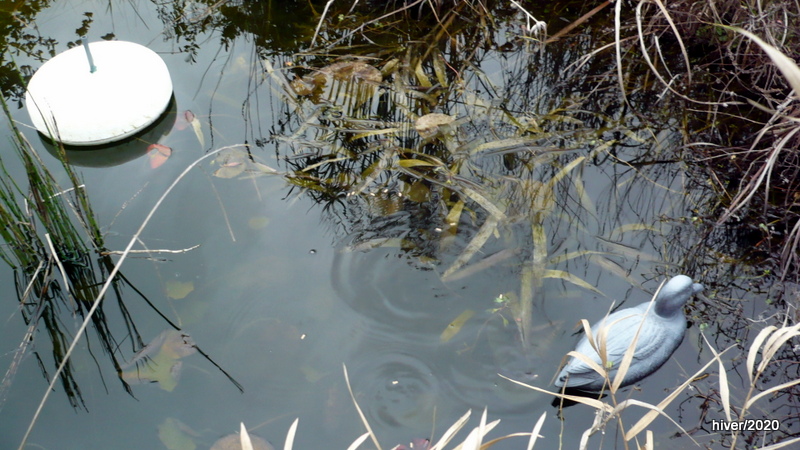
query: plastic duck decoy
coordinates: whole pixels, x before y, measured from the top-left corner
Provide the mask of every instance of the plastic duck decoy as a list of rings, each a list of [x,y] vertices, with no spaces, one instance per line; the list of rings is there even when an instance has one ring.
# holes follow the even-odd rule
[[[607,363],[610,367],[608,379],[614,381],[619,366],[637,331],[641,327],[633,358],[620,387],[627,386],[640,381],[654,372],[664,364],[681,343],[685,333],[687,320],[682,308],[692,295],[699,293],[704,289],[703,284],[693,283],[691,278],[685,275],[677,275],[669,280],[660,291],[652,306],[649,301],[630,308],[616,311],[592,326],[592,332],[596,337],[602,327],[607,326],[606,343]],[[583,361],[573,357],[561,370],[554,384],[560,388],[596,393],[608,387],[608,381]],[[602,367],[601,358],[591,345],[587,337],[583,336],[574,350],[588,357]]]

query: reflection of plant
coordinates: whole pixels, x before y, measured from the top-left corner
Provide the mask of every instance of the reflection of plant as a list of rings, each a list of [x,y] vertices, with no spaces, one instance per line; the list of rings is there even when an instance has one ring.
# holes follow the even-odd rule
[[[35,332],[41,326],[46,330],[52,344],[52,357],[56,365],[62,362],[72,337],[63,327],[62,311],[84,317],[99,291],[98,286],[104,280],[114,263],[105,252],[103,238],[83,186],[77,176],[67,164],[61,165],[73,186],[65,191],[58,185],[35,151],[11,123],[16,150],[26,170],[28,185],[26,190],[13,180],[2,164],[3,176],[0,180],[0,219],[5,224],[0,234],[7,245],[0,247],[0,257],[15,270],[17,291],[28,332],[21,342],[1,387],[4,391],[10,386],[21,359],[27,352]],[[100,309],[92,317],[92,323],[103,350],[109,356],[116,371],[121,371],[117,355],[120,344],[113,336],[107,324],[104,311]],[[60,375],[61,382],[71,403],[76,407],[83,402],[72,365],[69,361]],[[119,300],[118,305],[127,329],[133,337],[132,344],[142,343],[125,305]],[[121,299],[120,277],[113,282],[116,298]],[[35,351],[47,378],[47,370],[41,354]],[[27,207],[20,207],[21,196]]]
[[[290,146],[288,180],[331,208],[360,208],[363,212],[347,232],[355,235],[354,248],[397,244],[425,266],[437,261],[442,267],[441,279],[448,284],[510,260],[522,268],[517,300],[509,304],[524,344],[529,345],[534,301],[545,279],[557,279],[599,293],[596,287],[562,267],[579,258],[608,268],[616,265],[609,257],[620,256],[611,240],[597,240],[598,249],[577,249],[556,254],[555,237],[561,224],[590,236],[582,222],[597,217],[594,204],[584,188],[581,174],[586,166],[605,156],[615,159],[615,148],[622,145],[638,145],[636,132],[611,117],[584,111],[581,98],[562,99],[537,97],[535,83],[559,83],[546,74],[530,80],[533,63],[515,65],[516,74],[508,75],[501,87],[494,76],[480,71],[480,46],[470,53],[449,51],[441,36],[433,32],[423,37],[422,44],[399,55],[391,53],[377,65],[374,58],[348,58],[317,68],[298,65],[293,78],[283,76],[268,62],[264,62],[276,91],[282,93],[286,103],[285,125],[296,124],[290,131],[273,136],[279,146]],[[492,241],[521,244],[491,253]],[[567,216],[561,211],[576,198],[577,216]],[[631,137],[610,138],[609,132]],[[531,84],[520,85],[517,80],[527,78]],[[455,242],[467,241],[460,249]],[[446,259],[456,251],[453,261]]]
[[[13,59],[23,56],[30,57],[38,61],[43,61],[55,55],[55,49],[57,41],[42,34],[35,23],[35,16],[42,10],[48,7],[50,1],[27,1],[23,2],[4,2],[0,9],[0,89],[4,98],[12,98],[21,103],[25,90],[23,79],[32,75],[33,70],[30,66],[24,65],[19,68]]]
[[[676,134],[663,138],[678,126],[670,124],[658,130],[648,109],[656,105],[661,115],[667,102],[650,102],[647,82],[635,81],[662,52],[659,39],[617,39],[617,59],[598,57],[614,45],[610,36],[602,45],[574,37],[569,52],[586,55],[578,62],[565,57],[557,45],[521,58],[494,52],[489,66],[486,47],[470,39],[474,35],[492,36],[484,42],[503,42],[487,25],[467,36],[458,35],[459,19],[444,14],[431,31],[405,40],[402,50],[387,44],[376,20],[349,32],[328,20],[320,39],[328,43],[323,51],[303,54],[304,64],[287,78],[268,66],[271,79],[288,94],[280,132],[274,137],[282,154],[287,147],[291,181],[322,202],[359,249],[394,244],[428,268],[438,262],[444,282],[452,283],[499,264],[514,265],[520,272],[519,289],[494,312],[512,312],[525,345],[529,345],[534,302],[545,279],[555,279],[598,292],[573,266],[579,261],[595,264],[633,284],[639,284],[630,264],[620,264],[617,260],[644,261],[657,266],[667,263],[620,238],[641,232],[643,239],[656,240],[667,235],[658,222],[683,212],[680,197],[692,189],[674,182],[681,176],[673,172],[657,179],[641,168],[675,158],[669,149],[680,146]],[[315,88],[314,75],[347,64],[369,64],[382,73],[378,91],[370,98],[334,95]],[[583,170],[600,163],[625,170],[614,172],[613,192],[604,199],[585,191]],[[674,55],[687,65],[668,74],[663,66],[649,66],[673,93],[677,91],[671,80],[691,76],[687,54],[678,54],[682,38],[675,35]],[[633,223],[610,211],[631,210],[625,203],[650,202],[650,217]],[[678,33],[662,5],[641,3],[644,12],[668,21],[658,33]],[[363,79],[343,77],[340,92],[358,92]],[[637,191],[644,183],[664,192],[665,196],[654,199]],[[637,54],[638,44],[652,55],[622,61],[622,50]],[[668,259],[696,265],[692,252]],[[443,121],[433,126],[419,126],[420,121],[435,115]],[[637,111],[636,119],[627,121],[621,103]],[[677,256],[684,249],[652,242]],[[483,69],[500,65],[499,74],[484,74]],[[585,67],[599,62],[612,69]],[[348,55],[332,63],[329,55]],[[689,114],[678,111],[674,116],[686,120]],[[607,204],[615,207],[597,214]]]
[[[105,296],[110,288],[114,290],[118,298],[122,298],[117,276],[124,279],[120,273],[120,269],[136,242],[140,242],[141,233],[169,194],[190,170],[211,157],[232,150],[235,146],[216,149],[200,157],[191,164],[175,179],[158,200],[145,218],[137,231],[129,241],[116,263],[107,262],[109,271],[102,282],[90,284],[92,297],[80,298],[84,303],[82,309],[78,310],[84,318],[72,339],[54,343],[61,357],[54,378],[43,396],[22,440],[20,448],[24,446],[52,390],[57,378],[64,377],[71,371],[70,358],[90,322],[97,328],[102,325],[102,330],[98,330],[101,340],[111,336],[110,331],[105,321],[102,305]],[[195,349],[210,362],[243,393],[243,387],[206,354],[193,344],[189,336],[181,333],[176,339],[170,341],[165,352],[156,356],[164,366],[170,365],[170,371],[181,365],[175,359],[193,353]],[[134,344],[146,350],[121,300],[118,302],[130,334],[136,334],[131,340],[137,340]],[[129,390],[125,378],[131,375],[123,372],[114,355],[118,345],[111,350],[104,346],[104,350],[111,351],[117,373],[124,386]],[[170,387],[175,380],[173,373],[166,377],[158,373],[159,380],[164,382],[163,386]],[[152,305],[145,297],[144,300],[174,329],[180,329]],[[19,133],[15,128],[16,135],[20,143],[25,142]],[[72,170],[65,164],[62,159],[66,171]],[[88,207],[88,200],[80,203]],[[57,194],[46,198],[49,200],[59,195]],[[66,272],[62,270],[62,274],[67,278]],[[65,344],[69,344],[58,347],[55,344]],[[71,176],[73,183],[78,180]],[[69,282],[65,280],[65,285],[70,286]]]

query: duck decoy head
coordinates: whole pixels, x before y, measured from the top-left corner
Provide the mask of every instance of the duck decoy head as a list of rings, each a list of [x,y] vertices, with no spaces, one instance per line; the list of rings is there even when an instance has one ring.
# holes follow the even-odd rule
[[[669,280],[663,287],[656,298],[655,312],[662,317],[672,317],[681,313],[682,308],[692,295],[699,293],[704,289],[703,285],[698,283],[694,283],[691,278],[685,275],[677,275]]]

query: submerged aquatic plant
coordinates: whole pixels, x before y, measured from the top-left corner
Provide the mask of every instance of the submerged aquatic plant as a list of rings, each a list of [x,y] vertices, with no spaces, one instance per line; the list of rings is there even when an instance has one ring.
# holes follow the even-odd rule
[[[534,303],[545,279],[557,279],[603,295],[598,289],[573,272],[555,267],[579,258],[601,266],[636,284],[612,259],[632,255],[637,259],[658,263],[658,258],[616,243],[610,236],[590,236],[586,224],[598,221],[595,207],[583,184],[582,170],[600,158],[616,158],[617,147],[637,145],[650,130],[632,130],[613,118],[580,110],[580,105],[548,104],[533,98],[513,81],[486,94],[479,90],[497,81],[453,52],[446,61],[444,52],[435,47],[387,60],[380,69],[381,78],[363,61],[338,62],[291,81],[265,60],[268,75],[279,92],[283,92],[288,115],[297,125],[291,134],[275,135],[277,146],[290,146],[288,180],[331,208],[360,208],[367,217],[353,224],[341,224],[347,234],[355,234],[351,248],[372,248],[397,244],[423,266],[439,265],[442,282],[453,283],[500,264],[514,263],[521,268],[520,288],[510,305],[524,347],[529,347]],[[596,248],[562,252],[553,237],[560,225],[576,229],[576,233],[594,239]],[[487,249],[492,241],[523,243],[517,247],[493,252]],[[616,227],[612,233],[655,228],[651,225],[635,223]],[[580,218],[563,213],[566,203],[574,204]],[[411,232],[390,224],[405,216]],[[319,89],[308,86],[320,78],[339,87],[321,83]],[[605,123],[607,127],[586,124],[586,117]],[[609,138],[609,130],[628,137]],[[355,73],[375,74],[368,81]],[[452,67],[470,68],[465,72]]]

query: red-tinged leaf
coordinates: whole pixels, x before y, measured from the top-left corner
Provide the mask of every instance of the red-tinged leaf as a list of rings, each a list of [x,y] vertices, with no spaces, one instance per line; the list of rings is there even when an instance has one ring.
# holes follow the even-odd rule
[[[165,146],[161,144],[152,144],[147,148],[148,152],[150,152],[154,150],[161,154],[161,155],[169,157],[171,155],[172,149],[169,147]]]
[[[154,169],[160,167],[170,156],[172,152],[172,148],[159,144],[151,144],[148,148],[149,163],[151,168]]]
[[[179,114],[174,125],[175,129],[180,131],[184,130],[189,127],[196,118],[195,114],[191,110],[186,110],[183,114]]]

